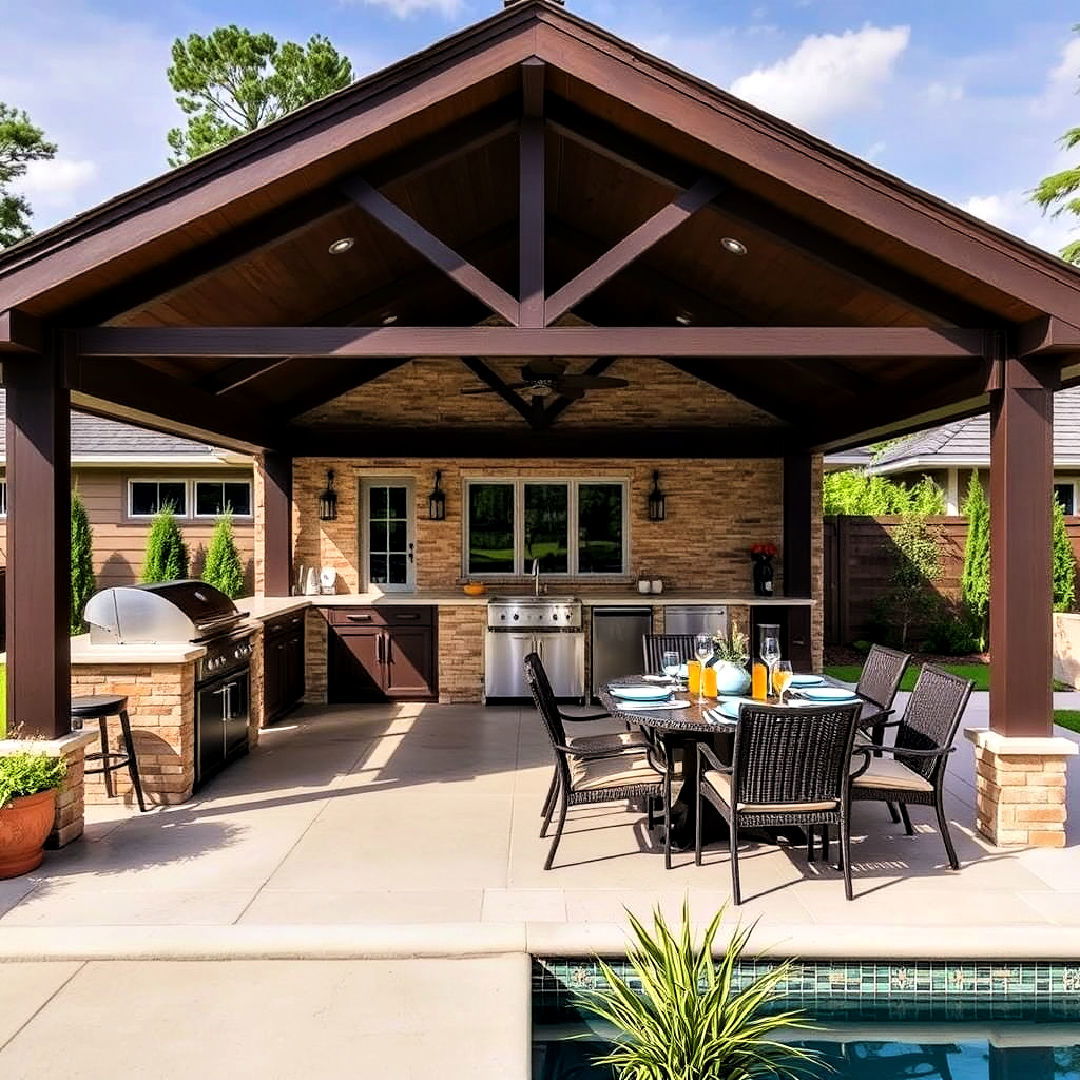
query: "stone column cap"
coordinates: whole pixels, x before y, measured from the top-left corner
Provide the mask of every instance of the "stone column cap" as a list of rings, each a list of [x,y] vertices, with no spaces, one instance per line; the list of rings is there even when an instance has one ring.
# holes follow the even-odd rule
[[[1017,737],[1007,736],[993,729],[969,728],[964,731],[964,736],[977,747],[999,755],[1007,756],[1011,755],[1059,757],[1077,755],[1080,751],[1080,746],[1073,740],[1063,737],[1031,737],[1023,736]]]
[[[0,740],[0,757],[26,752],[58,757],[63,757],[98,740],[100,733],[96,730],[90,731],[73,732],[54,739],[32,738],[11,738]]]

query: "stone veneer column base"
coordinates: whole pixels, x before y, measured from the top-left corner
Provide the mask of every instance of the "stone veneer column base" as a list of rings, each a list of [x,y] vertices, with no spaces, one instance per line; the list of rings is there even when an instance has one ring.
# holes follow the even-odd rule
[[[997,846],[1064,847],[1066,811],[1066,759],[1078,753],[1078,745],[1065,737],[1008,737],[992,729],[966,729],[965,736],[975,745],[977,829]]]
[[[57,794],[56,813],[52,830],[46,840],[46,847],[53,849],[65,846],[81,836],[84,828],[84,756],[87,746],[97,740],[97,732],[76,732],[53,740],[37,739],[0,739],[0,757],[27,751],[65,759],[67,769],[63,783]]]

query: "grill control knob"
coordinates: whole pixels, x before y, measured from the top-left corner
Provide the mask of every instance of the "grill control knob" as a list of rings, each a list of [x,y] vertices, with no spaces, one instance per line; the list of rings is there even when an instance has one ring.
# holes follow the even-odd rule
[[[513,618],[515,621],[519,620],[520,616],[518,613],[514,613]]]

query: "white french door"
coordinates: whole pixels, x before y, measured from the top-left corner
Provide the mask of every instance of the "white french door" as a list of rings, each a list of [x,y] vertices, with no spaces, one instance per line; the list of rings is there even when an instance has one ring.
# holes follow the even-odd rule
[[[413,481],[409,479],[379,479],[362,481],[361,502],[363,509],[363,546],[366,584],[383,592],[410,592],[415,590],[415,502]]]

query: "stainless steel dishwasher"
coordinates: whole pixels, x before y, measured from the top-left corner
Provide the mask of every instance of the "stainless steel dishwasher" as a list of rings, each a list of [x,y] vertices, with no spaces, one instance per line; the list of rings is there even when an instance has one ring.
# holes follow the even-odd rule
[[[591,687],[594,698],[600,686],[614,678],[642,672],[643,661],[643,636],[652,630],[652,611],[651,607],[612,606],[593,608],[592,617]]]

